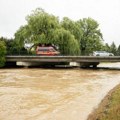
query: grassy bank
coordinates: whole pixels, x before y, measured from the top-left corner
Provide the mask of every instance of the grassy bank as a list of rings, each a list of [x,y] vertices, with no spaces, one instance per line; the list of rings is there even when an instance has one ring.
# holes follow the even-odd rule
[[[120,85],[116,86],[113,90],[111,90],[108,94],[103,100],[100,104],[98,108],[95,110],[94,111],[92,114],[90,114],[87,120],[120,120]]]

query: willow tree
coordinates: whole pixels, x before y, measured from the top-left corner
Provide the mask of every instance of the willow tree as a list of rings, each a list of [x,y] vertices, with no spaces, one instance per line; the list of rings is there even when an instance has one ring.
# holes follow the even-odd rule
[[[83,55],[87,55],[93,51],[94,50],[99,50],[101,49],[103,45],[102,44],[102,39],[103,41],[102,36],[102,34],[100,30],[99,28],[98,30],[99,25],[96,21],[90,18],[85,18],[76,22],[80,25],[81,32],[82,30],[80,45],[81,52]]]
[[[30,15],[29,15],[26,17],[27,23],[26,25],[20,27],[15,34],[15,42],[19,50],[22,48],[23,48],[25,42],[31,43],[31,42],[36,44],[37,43],[46,43],[51,42],[51,34],[53,33],[54,29],[56,29],[58,26],[59,25],[58,18],[52,15],[50,15],[47,13],[42,9],[37,9]]]
[[[35,44],[40,43],[49,43],[53,44],[54,41],[54,44],[61,45],[61,37],[59,36],[65,36],[63,37],[64,41],[62,44],[62,46],[59,46],[60,50],[61,53],[61,50],[63,54],[67,54],[66,53],[69,55],[74,53],[73,52],[74,50],[75,54],[79,51],[75,51],[77,47],[75,45],[79,46],[75,43],[77,43],[76,39],[74,38],[75,37],[69,34],[71,33],[64,30],[61,30],[61,25],[60,25],[58,17],[56,17],[53,15],[47,13],[42,9],[37,9],[31,14],[26,17],[27,23],[25,26],[20,27],[20,28],[15,34],[15,39],[17,44],[18,44],[19,48],[22,48],[23,44],[24,46],[24,41],[31,42]],[[73,44],[74,42],[74,46],[71,47],[70,45]],[[66,50],[64,50],[61,49],[62,47],[65,48]],[[56,34],[57,31],[61,32],[58,34]],[[71,49],[72,50],[68,50],[66,49]],[[66,43],[65,41],[67,41],[67,45]],[[57,35],[59,37],[56,37]],[[55,39],[56,38],[56,41]]]
[[[20,55],[20,51],[24,48],[24,44],[26,40],[30,42],[29,39],[30,34],[29,31],[28,25],[23,25],[25,26],[22,26],[16,31],[15,36],[14,44],[13,49],[17,51],[15,52],[18,52]]]
[[[6,47],[5,42],[0,40],[0,67],[3,67],[5,64],[5,59],[6,51]]]
[[[70,31],[71,34],[74,35],[75,39],[80,43],[81,39],[81,36],[82,32],[80,26],[81,25],[77,23],[77,22],[70,19],[66,17],[65,16],[61,22],[61,26],[66,30]]]
[[[59,49],[62,55],[80,55],[80,50],[78,42],[75,38],[74,35],[73,35],[68,31],[62,28],[60,29],[58,29],[54,31],[53,43],[55,43],[58,47],[59,45]]]
[[[33,12],[30,16],[29,14],[26,19],[28,23],[29,39],[30,40],[37,43],[37,42],[42,43],[51,43],[51,39],[53,38],[51,38],[55,29],[59,28],[59,21],[58,17],[56,17],[53,15],[51,15],[47,13],[42,9],[39,8],[34,11]]]

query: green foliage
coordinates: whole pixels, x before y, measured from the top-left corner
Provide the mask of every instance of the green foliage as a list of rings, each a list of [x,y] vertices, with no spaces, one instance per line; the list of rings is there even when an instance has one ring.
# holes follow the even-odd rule
[[[105,50],[105,51],[113,53],[114,55],[118,55],[119,57],[120,53],[120,46],[119,44],[118,49],[114,42],[113,41],[111,45],[110,46],[107,42],[105,45],[103,50]]]
[[[5,42],[1,40],[0,41],[0,67],[3,67],[5,65],[5,61],[6,49]]]
[[[20,52],[23,49],[24,45],[25,42],[30,43],[39,44],[37,43],[42,43],[42,44],[46,43],[54,44],[58,46],[60,50],[61,54],[66,55],[90,55],[88,54],[93,52],[91,51],[107,49],[108,52],[108,50],[107,46],[103,46],[103,42],[102,35],[101,31],[98,29],[99,25],[96,21],[90,18],[85,18],[81,20],[77,21],[74,21],[66,17],[65,16],[61,22],[60,23],[58,17],[55,16],[47,13],[42,9],[38,8],[31,14],[26,17],[27,23],[26,25],[20,27],[16,33],[15,34],[15,39],[14,46],[17,46],[16,51]]]
[[[24,25],[26,26],[21,26],[17,32],[15,34],[15,41],[13,43],[14,48],[13,49],[17,51],[19,54],[20,52],[20,50],[24,48],[24,42],[28,37],[29,35],[28,34],[29,32],[28,25]]]
[[[60,47],[60,52],[64,55],[73,55],[80,54],[79,44],[78,43],[74,36],[67,30],[63,29],[60,24],[58,18],[45,12],[44,10],[40,9],[36,9],[31,15],[27,16],[26,21],[27,19],[27,25],[20,27],[20,28],[15,34],[15,43],[18,48],[19,51],[23,48],[24,44],[25,41],[36,44],[41,43],[49,43],[53,44],[58,45],[59,49]]]
[[[79,45],[78,42],[74,37],[69,31],[65,30],[62,28],[61,29],[57,29],[54,33],[53,41],[52,42],[58,46],[59,46],[59,50],[60,50],[62,55],[79,55],[80,53]]]
[[[99,24],[95,20],[91,18],[87,18],[81,19],[77,21],[74,21],[66,17],[65,16],[61,22],[60,23],[58,17],[55,16],[51,14],[46,13],[43,9],[39,8],[36,9],[36,10],[31,13],[33,14],[31,14],[26,17],[27,23],[26,25],[22,26],[16,31],[15,35],[15,39],[9,39],[1,37],[0,39],[6,43],[7,49],[7,54],[23,54],[21,51],[24,51],[24,54],[31,52],[24,49],[24,44],[27,43],[32,43],[36,44],[34,46],[40,43],[44,44],[53,44],[59,47],[59,49],[62,55],[88,55],[94,51],[99,50],[103,50],[114,53],[116,55],[120,55],[120,47],[119,45],[118,50],[113,41],[110,47],[108,44],[103,45],[103,39],[102,34],[99,28]],[[34,48],[34,49],[28,49],[31,50],[32,55],[33,53],[35,54],[35,46]]]
[[[10,55],[11,55],[15,53],[17,50],[17,46],[16,48],[15,41],[12,39],[6,39],[5,41],[6,45],[6,49],[7,53],[5,54]]]
[[[113,41],[110,47],[110,52],[111,52],[115,55],[117,55],[117,48],[114,42]]]
[[[90,18],[84,18],[83,20],[79,20],[78,23],[79,24],[80,24],[81,29],[82,33],[80,46],[82,55],[87,55],[93,51],[96,50],[101,50],[102,46],[103,48],[102,39],[102,34],[99,29],[98,30],[99,25],[96,21]]]
[[[120,56],[120,46],[119,44],[117,51],[117,55]]]
[[[108,43],[107,42],[104,46],[104,50],[108,52],[110,52],[110,47]]]
[[[81,30],[80,24],[77,22],[75,22],[66,17],[64,17],[62,23],[61,21],[61,26],[66,30],[70,31],[71,34],[74,35],[75,39],[80,43],[82,31]]]
[[[31,40],[31,41],[35,42],[46,43],[51,42],[51,36],[53,33],[55,29],[59,28],[59,22],[58,18],[52,15],[50,15],[43,10],[41,9],[36,9],[31,15],[27,16],[28,28],[29,34],[30,32],[29,36]]]

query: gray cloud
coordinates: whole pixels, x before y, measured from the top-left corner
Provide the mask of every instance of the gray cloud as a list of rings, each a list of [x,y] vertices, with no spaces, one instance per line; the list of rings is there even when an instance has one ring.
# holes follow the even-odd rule
[[[74,20],[90,17],[96,20],[100,25],[101,33],[102,31],[105,42],[111,43],[113,41],[117,44],[119,44],[120,34],[119,36],[120,26],[120,20],[119,22],[120,16],[120,9],[119,4],[120,6],[120,1],[118,0],[66,0],[64,1],[58,0],[15,0],[0,0],[0,36],[9,37],[9,38],[13,36],[17,29],[22,25],[26,24],[25,17],[29,14],[30,14],[32,10],[34,10],[39,7],[43,8],[45,11],[51,14],[53,14],[60,17],[60,19],[65,16],[66,16]]]

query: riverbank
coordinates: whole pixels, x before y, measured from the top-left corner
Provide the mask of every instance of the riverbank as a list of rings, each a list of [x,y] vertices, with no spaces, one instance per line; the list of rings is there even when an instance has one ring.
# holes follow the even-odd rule
[[[98,106],[98,108],[94,109],[94,111],[89,115],[87,120],[119,120],[120,118],[120,84],[118,85],[108,92],[108,93]]]

